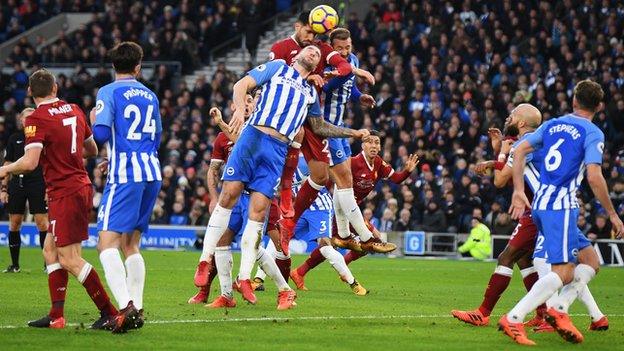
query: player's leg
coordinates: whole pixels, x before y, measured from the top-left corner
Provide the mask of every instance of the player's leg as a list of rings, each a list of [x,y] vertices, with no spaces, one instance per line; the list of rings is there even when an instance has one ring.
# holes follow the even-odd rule
[[[39,243],[41,248],[43,249],[43,247],[47,234],[47,232],[49,224],[48,217],[47,213],[35,213],[34,218],[34,220],[39,232]]]
[[[299,154],[304,138],[305,132],[303,127],[296,136],[294,142],[289,146],[288,150],[280,184],[281,184],[280,201],[280,208],[286,218],[294,217],[294,211],[292,199],[292,186],[294,174],[298,166]]]
[[[28,200],[30,212],[34,214],[34,220],[39,232],[39,240],[40,246],[42,249],[46,237],[49,224],[47,212],[47,206],[45,198],[45,184],[41,184],[36,186],[30,187],[27,190]]]
[[[319,238],[319,250],[322,255],[337,272],[341,280],[347,283],[355,295],[362,296],[367,295],[369,291],[365,288],[357,281],[348,267],[342,255],[335,249],[333,247],[328,237]]]
[[[252,288],[256,291],[265,291],[264,283],[266,276],[266,272],[259,266],[256,267],[256,273],[252,282]],[[265,248],[265,252],[271,257],[276,258],[277,251],[274,242],[273,235],[272,237],[270,231],[266,233],[269,234],[270,240],[269,239]],[[279,234],[278,230],[272,231],[278,235],[276,239],[279,243]]]
[[[259,265],[262,269],[275,283],[278,290],[278,310],[283,310],[292,308],[295,304],[296,294],[290,287],[276,263],[275,259],[261,247],[258,247],[257,255],[256,259]]]
[[[19,255],[20,255],[21,243],[20,231],[24,217],[23,212],[21,214],[13,213],[9,213],[9,239],[8,237],[10,255],[11,257],[11,264],[2,272],[7,273],[16,273],[20,272]]]
[[[279,231],[279,222],[281,218],[281,211],[276,199],[273,199],[268,214],[268,220],[266,228],[267,233],[270,237],[270,241],[279,243],[280,238]],[[273,246],[273,250],[267,251],[268,257],[273,257],[278,268],[283,278],[287,282],[290,274],[292,262],[291,258],[289,254],[284,254],[281,249],[277,250]]]
[[[233,295],[232,284],[232,277],[233,259],[230,245],[233,241],[235,234],[241,227],[242,221],[240,221],[238,225],[229,227],[222,236],[216,245],[214,256],[214,259],[217,273],[219,278],[221,294],[211,303],[206,307],[217,308],[232,308],[236,306],[236,302]],[[208,293],[206,293],[206,298],[208,297]],[[240,217],[239,213],[236,217]]]

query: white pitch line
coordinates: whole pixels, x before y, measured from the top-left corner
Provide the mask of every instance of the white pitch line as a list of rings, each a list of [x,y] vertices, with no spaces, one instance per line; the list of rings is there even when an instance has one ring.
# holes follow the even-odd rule
[[[399,319],[413,319],[436,318],[452,318],[451,314],[433,314],[429,315],[421,314],[419,315],[388,315],[376,316],[372,315],[354,316],[310,316],[288,317],[260,317],[238,318],[201,319],[183,320],[162,320],[146,321],[146,324],[192,324],[215,323],[227,323],[250,322],[276,322],[295,321],[338,320],[354,320],[365,319],[376,320]],[[0,329],[9,329],[28,328],[28,325],[1,325]],[[66,327],[75,327],[86,323],[67,323]],[[624,317],[624,314],[606,314],[610,317]],[[587,314],[573,314],[570,316],[590,316]],[[495,318],[501,315],[490,315]]]

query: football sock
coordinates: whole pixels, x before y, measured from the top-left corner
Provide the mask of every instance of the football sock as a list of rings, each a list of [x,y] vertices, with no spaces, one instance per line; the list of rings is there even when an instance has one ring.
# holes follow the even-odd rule
[[[248,220],[243,232],[241,240],[241,261],[239,273],[239,279],[244,280],[249,280],[257,255],[257,250],[262,238],[262,234],[264,226],[262,222],[252,221],[254,220]]]
[[[349,222],[354,229],[359,235],[362,241],[369,241],[372,237],[372,233],[367,227],[360,209],[356,202],[353,188],[349,188],[345,189],[334,189],[334,196],[340,204],[342,211]]]
[[[316,184],[309,176],[301,187],[297,194],[296,199],[294,205],[295,214],[292,220],[296,223],[301,216],[312,204],[316,199],[319,192],[324,186]]]
[[[538,274],[535,267],[533,266],[521,270],[520,272],[523,278],[523,282],[527,291],[530,291],[533,286],[539,278]],[[542,317],[547,309],[546,304],[544,303],[537,307],[537,314]]]
[[[569,307],[572,303],[580,294],[595,275],[596,273],[594,269],[590,266],[585,264],[578,264],[574,271],[574,280],[570,283],[563,287],[557,299],[554,301],[553,306],[557,311],[567,313]]]
[[[349,251],[348,253],[344,255],[345,263],[348,265],[352,262],[357,260],[366,255],[366,253],[365,252],[361,252]]]
[[[507,317],[508,321],[512,323],[522,323],[524,320],[527,314],[534,310],[560,288],[561,288],[563,284],[558,274],[551,272],[540,279],[534,284],[532,289],[524,296],[508,314]]]
[[[43,249],[44,244],[46,236],[47,236],[47,231],[40,231],[39,234],[39,240],[40,248]]]
[[[347,266],[342,255],[331,246],[324,246],[320,248],[321,254],[327,259],[330,264],[337,272],[341,278],[343,280],[349,284],[353,284],[355,280],[351,272]]]
[[[111,292],[116,300],[120,309],[122,309],[126,307],[131,299],[126,279],[126,271],[118,249],[114,248],[104,249],[100,254],[100,259],[105,275],[106,280]]]
[[[489,316],[494,308],[503,292],[506,290],[511,280],[513,273],[513,269],[500,265],[496,267],[494,274],[492,274],[485,292],[483,301],[478,310],[485,316]]]
[[[221,293],[222,295],[232,299],[233,294],[232,289],[232,274],[233,262],[232,253],[229,246],[222,246],[220,247],[216,247],[214,257],[216,268],[219,278]]]
[[[337,196],[332,196],[333,201],[336,229],[340,237],[344,239],[348,238],[351,235],[349,227],[349,220],[345,215]],[[336,191],[336,188],[333,189]]]
[[[297,268],[297,272],[300,276],[304,276],[310,270],[314,268],[324,261],[325,261],[325,258],[321,252],[319,246],[312,251],[307,259]]]
[[[294,175],[298,165],[299,155],[299,148],[291,146],[288,150],[281,178],[281,186],[282,192],[290,192],[291,197],[287,199],[287,197],[283,196],[282,199],[286,201],[292,201],[292,186]],[[287,203],[285,207],[290,207],[292,203]]]
[[[204,236],[202,253],[201,253],[199,261],[207,261],[208,257],[209,256],[214,254],[216,245],[228,226],[232,210],[224,208],[217,204],[209,220]]]
[[[275,261],[271,255],[267,254],[263,247],[259,247],[257,254],[257,261],[267,275],[273,279],[277,286],[279,290],[286,290],[290,289],[286,279],[282,274]]]
[[[106,292],[96,271],[89,263],[87,263],[86,261],[77,278],[84,287],[94,303],[100,311],[108,315],[116,315],[117,311],[111,302]],[[125,279],[123,279],[124,284],[125,286]]]
[[[281,252],[276,252],[275,255],[275,262],[283,278],[287,281],[288,281],[290,275],[291,265],[292,264],[291,257],[285,255]]]
[[[578,297],[581,302],[585,305],[591,317],[592,321],[597,321],[601,319],[604,315],[599,308],[589,289],[586,284],[580,293],[579,293]]]
[[[551,265],[546,262],[546,259],[542,258],[534,258],[533,260],[533,264],[538,274],[540,279],[550,273],[551,269]],[[546,304],[547,307],[551,307],[554,301],[557,297],[558,295],[558,291],[555,291],[551,297],[549,297],[545,304]]]
[[[12,263],[13,266],[19,266],[19,258],[21,243],[20,232],[18,231],[10,231],[9,234],[9,246]]]
[[[265,249],[265,251],[268,255],[274,259],[275,259],[276,255],[276,250],[272,240],[269,240]],[[266,272],[259,266],[258,265],[256,272],[255,278],[258,278],[264,281],[266,277]]]
[[[48,316],[54,319],[64,316],[64,304],[66,295],[68,280],[68,272],[62,268],[59,263],[54,263],[46,266],[48,277],[48,284],[51,303],[51,308]]]
[[[143,308],[143,295],[146,271],[144,259],[140,253],[136,253],[126,258],[125,264],[127,275],[126,281],[130,299],[133,301],[135,307],[139,310]]]

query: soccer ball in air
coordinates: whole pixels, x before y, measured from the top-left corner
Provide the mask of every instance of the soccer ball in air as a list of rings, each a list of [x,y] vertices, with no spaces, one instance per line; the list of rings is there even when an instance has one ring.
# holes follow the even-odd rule
[[[326,5],[319,5],[310,11],[309,20],[309,24],[314,32],[318,34],[324,34],[330,31],[336,27],[339,20],[337,12],[330,6]]]

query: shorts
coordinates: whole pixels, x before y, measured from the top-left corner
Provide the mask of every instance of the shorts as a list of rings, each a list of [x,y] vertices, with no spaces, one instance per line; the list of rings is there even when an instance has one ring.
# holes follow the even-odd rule
[[[132,234],[136,229],[142,233],[147,232],[154,205],[161,188],[162,181],[153,181],[151,182],[132,182],[120,184],[116,183],[112,184],[106,184],[98,214],[97,227],[99,231],[110,231],[122,234],[127,233]]]
[[[287,144],[271,136],[266,134],[252,126],[244,128],[238,140],[234,146],[225,166],[222,180],[227,181],[239,181],[246,185],[246,188],[252,191],[260,192],[268,198],[272,199],[279,186],[285,162],[288,146]]]
[[[533,221],[531,214],[527,211],[520,219],[511,236],[509,240],[508,245],[512,246],[517,249],[526,251],[527,252],[533,252],[534,250],[538,231],[537,227]]]
[[[273,199],[269,210],[267,228],[267,232],[278,230],[278,223],[281,218],[281,212],[277,199]]]
[[[316,242],[320,238],[330,237],[332,221],[332,211],[326,210],[315,210],[317,211],[307,210],[303,214],[299,219],[294,230],[294,238],[308,242]]]
[[[75,192],[63,197],[51,199],[49,202],[49,225],[48,232],[52,234],[56,247],[62,247],[73,244],[80,243],[84,240],[88,239],[88,229],[90,212],[93,206],[93,191],[90,184],[77,189]]]
[[[323,138],[315,134],[309,127],[307,123],[303,126],[305,134],[301,149],[301,151],[304,156],[307,163],[311,160],[319,161],[328,164],[330,163],[329,150],[329,143],[328,139]]]
[[[45,197],[45,184],[41,182],[29,183],[25,183],[21,188],[19,184],[14,184],[11,182],[8,188],[9,201],[7,205],[8,214],[25,214],[26,202],[28,202],[29,212],[32,214],[44,214],[48,212]]]
[[[335,166],[345,162],[350,158],[352,154],[348,138],[331,138],[327,140],[329,140],[330,161],[330,166]]]
[[[534,257],[546,258],[548,264],[576,263],[579,251],[592,244],[577,227],[578,209],[567,209],[565,210],[532,210],[533,219],[540,232],[535,247]]]

